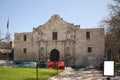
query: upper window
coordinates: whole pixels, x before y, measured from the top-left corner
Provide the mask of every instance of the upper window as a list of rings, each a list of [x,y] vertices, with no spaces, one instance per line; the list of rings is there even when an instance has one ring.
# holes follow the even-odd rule
[[[27,36],[25,34],[23,38],[24,40],[25,42],[27,40]]]
[[[52,34],[52,38],[53,40],[57,40],[57,32],[53,32]]]
[[[90,39],[90,32],[86,32],[86,39]]]

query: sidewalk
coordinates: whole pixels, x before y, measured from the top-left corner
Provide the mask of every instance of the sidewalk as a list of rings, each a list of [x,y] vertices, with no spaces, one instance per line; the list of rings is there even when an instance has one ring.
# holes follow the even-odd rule
[[[77,70],[74,70],[70,68],[68,68],[63,72],[61,73],[57,76],[52,77],[48,80],[106,80],[106,77],[103,77],[102,71],[94,70],[96,69],[86,70],[81,69]],[[117,77],[112,77],[111,80],[120,80],[120,76],[115,76]]]

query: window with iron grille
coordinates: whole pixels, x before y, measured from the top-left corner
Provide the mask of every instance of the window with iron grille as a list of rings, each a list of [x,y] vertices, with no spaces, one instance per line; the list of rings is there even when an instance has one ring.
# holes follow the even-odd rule
[[[87,48],[88,53],[91,53],[92,51],[92,47],[88,47],[88,50]]]

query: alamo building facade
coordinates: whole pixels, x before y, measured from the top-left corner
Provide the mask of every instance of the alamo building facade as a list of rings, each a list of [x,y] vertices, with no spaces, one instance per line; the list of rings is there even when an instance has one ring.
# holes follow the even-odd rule
[[[63,61],[65,62],[65,66],[74,66],[89,65],[98,66],[103,62],[104,58],[104,36],[104,29],[102,28],[83,29],[80,28],[80,25],[75,25],[71,23],[69,23],[65,21],[58,15],[53,15],[46,23],[37,27],[38,28],[33,28],[33,30],[34,31],[30,32],[14,33],[14,60],[17,61],[37,61],[35,60],[44,61]]]

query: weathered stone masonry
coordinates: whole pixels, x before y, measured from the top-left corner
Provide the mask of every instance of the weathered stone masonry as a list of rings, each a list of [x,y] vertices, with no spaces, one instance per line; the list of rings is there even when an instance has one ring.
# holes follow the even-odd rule
[[[65,61],[66,66],[69,65],[74,65],[78,66],[83,65],[92,65],[97,66],[103,61],[104,55],[104,29],[102,28],[84,29],[80,29],[80,26],[69,23],[65,21],[57,15],[53,15],[49,21],[44,24],[37,27],[38,28],[33,28],[33,32],[29,32],[17,33],[14,34],[15,37],[14,42],[14,60],[27,61],[35,61],[38,59],[41,61],[45,61],[50,60],[54,61],[57,60],[61,61]]]

